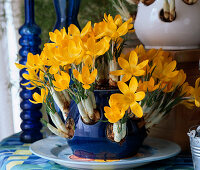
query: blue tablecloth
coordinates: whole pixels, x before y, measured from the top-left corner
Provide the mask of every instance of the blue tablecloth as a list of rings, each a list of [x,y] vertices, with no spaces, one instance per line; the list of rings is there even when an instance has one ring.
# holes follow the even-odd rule
[[[19,141],[19,134],[15,134],[5,139],[1,142],[0,143],[0,169],[3,170],[65,170],[63,169],[72,170],[64,167],[53,162],[39,157],[33,154],[29,151],[29,148],[30,144],[25,144]],[[160,161],[157,161],[142,167],[136,168],[138,170],[189,170],[193,169],[192,159],[191,156],[178,155],[178,156],[168,159]]]

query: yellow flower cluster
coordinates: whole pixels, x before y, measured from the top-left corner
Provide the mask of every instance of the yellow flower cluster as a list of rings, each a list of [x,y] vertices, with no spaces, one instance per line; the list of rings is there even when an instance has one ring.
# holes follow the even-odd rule
[[[145,93],[149,94],[158,91],[162,92],[164,97],[164,93],[170,93],[174,94],[174,92],[178,93],[176,97],[171,100],[171,102],[175,102],[175,98],[181,98],[180,104],[181,103],[187,106],[186,107],[190,108],[194,106],[194,103],[198,108],[200,105],[200,88],[199,86],[200,82],[200,78],[196,81],[195,88],[189,86],[188,82],[185,82],[186,78],[186,75],[183,70],[176,70],[176,61],[172,59],[168,52],[166,52],[161,49],[157,50],[153,49],[146,51],[142,45],[137,47],[137,48],[126,55],[122,54],[118,59],[118,62],[121,69],[109,73],[116,76],[121,76],[121,81],[118,82],[118,86],[120,90],[123,94],[112,94],[110,98],[109,103],[110,107],[104,107],[105,115],[110,122],[114,123],[122,119],[126,111],[130,118],[132,113],[139,118],[143,116],[143,110],[141,106],[138,102],[143,100],[145,96]],[[129,87],[125,84],[130,80]],[[151,98],[147,94],[146,98]]]
[[[69,69],[73,69],[73,77],[80,83],[85,90],[88,90],[95,81],[97,74],[97,70],[95,67],[95,61],[98,57],[103,55],[109,50],[110,46],[110,41],[115,40],[124,35],[134,27],[131,23],[133,19],[130,19],[123,23],[120,15],[117,15],[113,20],[113,17],[105,14],[104,17],[105,17],[103,21],[99,23],[95,23],[93,28],[90,20],[86,25],[81,32],[75,25],[71,24],[68,28],[68,31],[64,28],[60,30],[56,30],[49,33],[51,43],[46,43],[40,55],[38,54],[34,55],[30,52],[27,57],[27,61],[26,65],[16,63],[16,66],[20,69],[26,69],[28,74],[23,74],[23,76],[28,82],[22,85],[26,85],[28,89],[33,89],[37,87],[42,88],[41,95],[36,93],[32,96],[35,101],[30,101],[36,103],[41,103],[46,100],[40,100],[50,92],[52,88],[59,92],[63,91],[68,90],[72,92],[69,85],[71,80],[69,73]]]
[[[138,85],[137,79],[134,76],[130,81],[129,86],[125,83],[121,81],[118,82],[118,86],[120,90],[123,94],[118,94],[118,93],[111,95],[109,102],[110,107],[104,107],[105,113],[106,118],[110,121],[108,122],[114,123],[121,119],[124,116],[125,112],[126,111],[130,108],[133,114],[134,113],[137,117],[141,118],[143,116],[143,112],[141,107],[139,103],[138,102],[142,100],[145,96],[145,93],[142,91],[136,92]]]
[[[49,33],[51,43],[46,43],[42,52],[36,55],[29,53],[27,57],[27,61],[26,65],[16,64],[19,69],[26,69],[27,73],[22,76],[28,81],[21,85],[25,85],[28,89],[33,89],[37,87],[41,88],[41,94],[34,93],[32,103],[45,103],[47,96],[51,95],[53,98],[62,109],[63,113],[66,114],[66,105],[62,101],[62,94],[70,102],[69,95],[79,104],[81,117],[87,119],[86,122],[90,122],[94,116],[93,113],[96,106],[94,94],[91,95],[92,87],[99,74],[96,61],[99,56],[103,56],[103,63],[107,63],[110,71],[110,75],[109,80],[112,84],[117,85],[121,93],[112,94],[109,101],[109,105],[104,108],[106,117],[110,123],[115,123],[124,118],[125,114],[129,118],[135,116],[140,119],[150,107],[154,108],[154,114],[150,118],[152,120],[155,113],[162,111],[164,114],[170,111],[170,109],[178,103],[184,104],[190,108],[195,104],[200,107],[200,79],[196,80],[195,89],[186,82],[186,75],[183,70],[176,70],[176,61],[172,59],[169,53],[161,49],[157,50],[153,49],[146,51],[142,45],[125,55],[122,52],[124,39],[122,37],[133,30],[132,18],[123,23],[120,15],[113,17],[105,14],[103,21],[96,23],[92,26],[90,20],[86,25],[81,32],[75,25],[71,24],[66,32],[65,28]],[[109,76],[105,74],[104,78]],[[153,107],[154,102],[157,104]],[[168,99],[163,97],[168,96]],[[162,100],[163,103],[159,104]]]
[[[116,41],[116,39],[126,34],[133,28],[132,19],[131,17],[128,21],[127,21],[123,23],[120,15],[116,15],[114,19],[113,18],[111,15],[108,15],[104,14],[104,20],[102,22],[98,23],[95,24],[94,27],[95,34],[97,38],[101,38],[105,36],[110,38],[114,41]]]
[[[127,55],[126,56],[122,54],[118,59],[119,66],[123,69],[115,71],[114,71],[109,74],[111,74],[119,76],[123,75],[122,80],[124,82],[126,82],[135,76],[140,78],[139,84],[139,88],[144,90],[146,93],[147,89],[149,91],[153,91],[159,88],[163,90],[165,92],[171,92],[176,89],[175,88],[180,86],[184,83],[186,79],[186,75],[183,70],[178,71],[176,68],[176,61],[171,59],[173,58],[169,55],[169,53],[162,50],[158,50],[152,49],[146,52],[143,46],[141,45],[136,48],[136,49],[132,51]],[[148,80],[145,80],[144,77],[149,77]],[[138,61],[140,61],[139,65]],[[156,85],[154,84],[157,83]]]

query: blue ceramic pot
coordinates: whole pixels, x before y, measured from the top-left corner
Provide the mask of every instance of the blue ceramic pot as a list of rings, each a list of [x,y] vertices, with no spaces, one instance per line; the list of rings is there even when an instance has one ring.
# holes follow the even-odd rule
[[[106,132],[106,128],[109,124],[108,122],[104,122],[101,120],[108,120],[104,116],[104,106],[108,106],[108,101],[111,94],[116,93],[116,90],[100,90],[95,92],[95,96],[97,104],[97,108],[101,115],[101,119],[96,124],[90,125],[84,124],[80,116],[78,109],[74,101],[71,103],[70,108],[69,118],[73,118],[75,122],[75,133],[73,138],[67,141],[72,150],[75,156],[84,158],[99,159],[117,159],[126,158],[135,155],[142,144],[146,136],[147,136],[145,127],[139,128],[138,126],[139,120],[129,120],[127,123],[127,134],[124,141],[119,143],[114,142],[107,138]]]

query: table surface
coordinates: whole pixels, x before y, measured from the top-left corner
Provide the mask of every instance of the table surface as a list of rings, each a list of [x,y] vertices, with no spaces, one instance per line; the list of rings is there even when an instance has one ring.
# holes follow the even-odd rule
[[[19,138],[19,134],[15,134],[0,142],[0,169],[3,170],[56,170],[72,170],[69,168],[67,168],[57,164],[53,162],[39,157],[33,154],[29,151],[29,148],[30,144],[27,144],[20,142]],[[189,170],[193,169],[192,159],[191,156],[178,155],[178,156],[168,159],[160,161],[157,161],[142,167],[136,168],[138,170]]]

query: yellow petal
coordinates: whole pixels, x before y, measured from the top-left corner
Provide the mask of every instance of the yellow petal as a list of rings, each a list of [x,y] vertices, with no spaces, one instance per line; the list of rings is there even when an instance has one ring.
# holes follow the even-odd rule
[[[95,52],[97,56],[103,55],[105,52],[109,50],[110,46],[110,38],[105,37],[102,39],[98,42],[97,42],[95,46],[96,50]]]
[[[112,94],[110,97],[109,101],[109,105],[112,107],[119,107],[117,108],[122,109],[124,106],[124,102],[125,98],[123,94],[115,93],[116,94]]]
[[[115,40],[120,36],[118,32],[113,32],[111,35],[113,41],[117,41]]]
[[[53,87],[57,90],[55,91],[62,91],[62,89],[57,87],[60,87],[59,83],[53,80],[52,82],[55,87]]]
[[[57,38],[60,34],[60,31],[56,29],[54,32],[51,32],[49,33],[50,39],[52,42],[57,42]]]
[[[83,84],[82,87],[87,90],[87,88],[88,90],[91,86],[87,84]]]
[[[53,65],[52,65],[49,70],[49,73],[52,74],[56,74],[59,70],[59,66]]]
[[[82,29],[81,33],[81,37],[85,36],[91,29],[91,21],[88,21],[88,22],[84,28]]]
[[[104,111],[108,113],[112,111],[110,107],[106,106],[104,107]]]
[[[54,77],[56,81],[57,82],[61,81],[61,76],[58,74],[54,74]]]
[[[117,109],[119,108],[114,108],[106,106],[104,108],[105,113],[104,113],[106,118],[107,118],[110,123],[114,123],[118,121],[122,118],[123,118],[123,117],[125,113],[125,112],[122,108],[122,110]]]
[[[121,68],[126,70],[129,69],[129,65],[128,61],[121,57],[119,57],[118,60],[118,62]]]
[[[80,73],[78,71],[74,69],[73,72],[74,77],[78,80],[78,76]]]
[[[145,93],[141,91],[136,93],[135,94],[135,99],[136,101],[140,101],[144,99],[145,95]]]
[[[30,82],[26,82],[28,83],[21,83],[21,85],[26,86],[30,84]]]
[[[166,67],[164,69],[165,72],[172,72],[176,67],[176,61],[175,60],[166,65]]]
[[[15,63],[15,64],[18,69],[22,69],[27,67],[26,66],[18,63]]]
[[[150,60],[146,60],[137,65],[137,69],[141,69],[147,65],[149,61]]]
[[[136,52],[135,51],[131,51],[129,58],[129,62],[130,66],[136,67],[135,66],[137,65],[138,61],[138,57]]]
[[[124,22],[117,30],[117,31],[119,34],[119,36],[121,36],[125,35],[128,31],[128,23]]]
[[[106,13],[104,13],[104,18],[107,22],[108,20],[108,18]]]
[[[90,74],[89,68],[87,66],[83,66],[82,71],[82,73],[83,81],[87,80],[89,78]]]
[[[34,101],[29,99],[30,102],[34,104],[38,104],[38,102]]]
[[[67,80],[65,81],[70,82],[70,78],[69,74],[63,71],[61,71],[61,74],[64,80]]]
[[[117,70],[115,71],[111,71],[110,74],[112,75],[119,76],[124,74],[124,70]]]
[[[37,93],[35,92],[32,96],[34,100],[38,103],[42,103],[44,101],[41,100],[41,96]]]
[[[66,36],[66,30],[64,26],[60,31],[63,38]]]
[[[90,84],[91,84],[95,81],[97,74],[97,69],[94,69],[90,76]]]
[[[199,101],[195,99],[195,103],[196,107],[200,107],[200,101]]]
[[[94,50],[95,46],[95,38],[91,37],[89,39],[88,37],[87,44],[87,48],[90,49],[88,50],[93,52],[95,49]]]
[[[133,74],[126,73],[125,74],[122,78],[122,81],[125,82],[126,82],[131,79],[132,75]]]
[[[29,74],[24,74],[26,73],[22,74],[22,77],[27,80],[30,80],[30,78]]]
[[[126,83],[122,82],[123,81],[118,81],[117,84],[120,91],[124,94],[126,94],[130,92],[129,89],[129,88]]]
[[[132,112],[139,118],[141,118],[143,115],[143,111],[140,105],[136,102],[130,105],[130,107]]]
[[[141,76],[145,74],[145,71],[143,70],[136,70],[136,71],[132,73],[136,76]]]
[[[80,73],[76,70],[74,68],[73,73],[74,76],[79,82],[83,83],[82,77]]]
[[[172,78],[178,75],[179,71],[174,71],[169,73],[166,75],[170,78]]]
[[[131,24],[133,20],[132,16],[131,18],[129,18],[126,22],[130,24],[130,22]]]
[[[198,107],[200,107],[200,87],[199,86],[200,82],[200,78],[198,78],[195,83],[194,95],[195,99],[195,105]]]
[[[68,34],[74,36],[80,36],[80,32],[78,28],[73,24],[71,24],[68,28]]]
[[[44,89],[43,87],[41,90],[41,96],[44,100],[45,99],[47,94],[48,94],[48,89],[46,88]]]
[[[37,87],[26,87],[27,90],[32,90],[36,88]]]
[[[120,15],[116,15],[114,19],[115,24],[118,26],[122,25],[122,19]]]
[[[59,92],[65,90],[60,88],[55,87],[54,88],[55,90]]]
[[[129,84],[129,88],[131,93],[135,93],[136,89],[137,91],[138,86],[138,82],[136,78],[134,77],[132,77]]]
[[[200,78],[198,78],[195,83],[195,89],[198,89],[200,84]]]
[[[148,83],[149,83],[150,86],[154,86],[154,84],[155,82],[153,77],[151,77]]]

